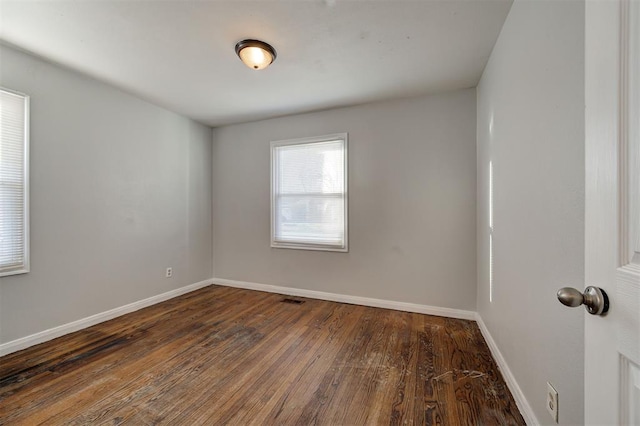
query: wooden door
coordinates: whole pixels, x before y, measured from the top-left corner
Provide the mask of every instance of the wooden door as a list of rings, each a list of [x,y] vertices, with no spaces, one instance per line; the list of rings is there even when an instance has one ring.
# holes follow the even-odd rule
[[[602,425],[629,424],[640,425],[640,71],[640,0],[586,0],[585,76],[586,126],[586,184],[585,273],[586,285],[599,287],[606,291],[610,300],[610,311],[604,316],[585,315],[585,419],[587,424]]]

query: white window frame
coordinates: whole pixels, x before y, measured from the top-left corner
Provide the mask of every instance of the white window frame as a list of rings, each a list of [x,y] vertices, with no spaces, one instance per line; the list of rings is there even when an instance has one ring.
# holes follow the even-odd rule
[[[271,142],[271,186],[270,190],[271,210],[271,248],[277,248],[294,249],[324,251],[341,252],[348,252],[348,184],[348,133],[336,133],[322,136],[292,139]],[[285,242],[277,241],[275,233],[276,225],[275,219],[277,179],[276,172],[276,158],[274,154],[277,147],[292,145],[301,145],[326,142],[340,140],[342,140],[344,148],[343,164],[344,170],[343,190],[344,204],[344,243],[342,246],[321,244],[315,244],[304,242]]]
[[[5,276],[28,273],[30,269],[29,221],[29,153],[30,139],[29,135],[30,103],[30,97],[26,94],[5,88],[0,86],[0,91],[19,97],[24,98],[24,134],[23,147],[24,153],[23,176],[23,218],[24,224],[23,245],[24,249],[23,258],[23,264],[4,268],[0,264],[0,277]]]

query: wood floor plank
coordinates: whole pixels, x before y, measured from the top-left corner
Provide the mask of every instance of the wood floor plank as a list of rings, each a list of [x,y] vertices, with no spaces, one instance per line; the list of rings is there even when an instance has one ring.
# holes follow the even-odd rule
[[[283,303],[284,296],[240,289],[210,286],[28,349],[0,358],[0,425],[170,424],[289,425],[400,425],[409,424],[442,425],[525,425],[475,322],[309,299],[297,298],[301,304]]]
[[[122,380],[128,380],[134,383],[144,383],[139,377],[144,378],[150,359],[162,360],[163,367],[172,368],[171,359],[164,359],[162,353],[175,353],[178,365],[182,361],[178,356],[182,350],[188,348],[181,339],[190,336],[201,339],[209,337],[213,332],[208,329],[203,337],[193,331],[205,326],[193,320],[198,316],[192,316],[186,321],[179,322],[175,313],[184,314],[184,309],[179,306],[163,314],[160,323],[154,309],[149,309],[150,316],[146,319],[143,314],[135,313],[131,317],[140,317],[140,329],[149,331],[154,324],[164,324],[172,323],[172,327],[156,337],[151,336],[143,342],[134,342],[125,350],[118,353],[104,354],[100,361],[91,363],[84,369],[81,364],[75,365],[75,369],[64,375],[57,374],[50,380],[45,380],[47,376],[33,378],[36,386],[31,386],[26,397],[22,399],[36,408],[47,402],[35,397],[29,399],[31,393],[37,394],[50,389],[54,392],[69,394],[69,398],[58,398],[63,404],[58,403],[57,406],[63,408],[67,404],[69,410],[77,410],[82,408],[82,403],[86,400],[90,406],[99,406],[102,396],[109,405],[109,398],[103,395],[113,394],[124,388]],[[113,374],[107,374],[106,379],[117,382],[116,387],[106,383],[96,390],[93,377],[102,377],[101,368],[108,372],[113,370]],[[241,315],[248,309],[253,309],[254,305],[247,304],[242,310],[236,300],[232,302],[236,316]],[[54,369],[59,362],[52,358],[48,364]],[[115,325],[112,320],[103,325],[108,330]],[[74,382],[74,387],[60,386],[66,382]],[[7,398],[6,406],[11,407],[12,398]],[[126,325],[123,330],[128,333],[130,325]],[[52,415],[53,405],[46,410]],[[89,399],[85,399],[85,393],[90,395]],[[115,335],[119,335],[118,331],[113,331]],[[51,416],[52,421],[57,417]],[[46,381],[38,386],[42,380]],[[203,304],[202,309],[207,310]],[[87,388],[82,387],[86,384]]]
[[[263,337],[247,319],[247,310],[243,309],[240,314],[232,317],[231,327],[216,329],[206,333],[202,339],[194,341],[192,337],[174,342],[171,346],[163,346],[160,352],[152,357],[162,361],[150,371],[139,362],[145,362],[148,357],[139,361],[124,372],[122,380],[129,376],[128,371],[136,372],[141,370],[145,373],[140,375],[87,411],[79,420],[79,424],[95,423],[104,416],[114,412],[121,412],[120,418],[126,421],[131,413],[139,412],[139,405],[148,399],[153,399],[160,395],[164,398],[169,390],[182,386],[186,382],[190,392],[198,393],[199,377],[206,375],[208,370],[212,369],[216,372],[236,363],[238,350],[247,356],[255,346]],[[273,328],[279,327],[293,315],[300,316],[300,312],[292,312],[279,318],[264,315],[261,320]],[[221,385],[214,381],[209,384]],[[232,378],[228,377],[226,382],[230,382]],[[248,362],[254,360],[248,357]],[[114,398],[117,402],[113,403]]]

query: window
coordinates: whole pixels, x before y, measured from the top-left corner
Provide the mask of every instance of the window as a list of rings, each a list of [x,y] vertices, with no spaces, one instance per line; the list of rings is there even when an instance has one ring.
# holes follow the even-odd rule
[[[29,97],[21,94],[4,89],[0,89],[0,276],[24,273],[29,271],[28,246],[28,123]]]
[[[347,133],[312,138],[272,142],[271,147],[271,220],[271,247],[286,248],[348,252],[347,235]]]

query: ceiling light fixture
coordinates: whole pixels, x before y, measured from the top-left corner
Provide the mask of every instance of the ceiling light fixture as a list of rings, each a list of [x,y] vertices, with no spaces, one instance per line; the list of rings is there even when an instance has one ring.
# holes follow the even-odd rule
[[[250,39],[246,39],[237,43],[235,47],[235,52],[246,66],[252,69],[259,70],[266,68],[274,61],[277,55],[275,49],[270,45],[262,41]]]

